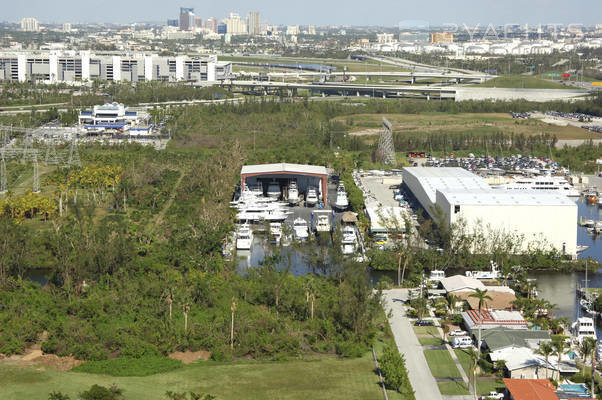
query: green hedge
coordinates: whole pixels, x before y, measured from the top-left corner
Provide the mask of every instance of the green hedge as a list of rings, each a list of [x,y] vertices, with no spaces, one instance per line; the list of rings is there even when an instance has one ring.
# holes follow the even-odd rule
[[[149,356],[138,358],[131,358],[123,357],[111,360],[95,361],[89,361],[84,363],[79,366],[72,369],[72,371],[99,374],[104,374],[114,376],[146,376],[169,371],[183,367],[181,361],[159,356]]]

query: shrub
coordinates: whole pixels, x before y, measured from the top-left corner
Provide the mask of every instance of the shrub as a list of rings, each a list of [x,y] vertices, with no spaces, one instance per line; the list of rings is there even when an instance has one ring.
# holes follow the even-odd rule
[[[379,367],[384,378],[385,384],[388,388],[395,390],[404,395],[404,398],[409,399],[414,399],[414,393],[409,381],[407,367],[406,369],[404,356],[400,354],[394,346],[389,345],[384,350],[382,355],[379,360]]]
[[[159,356],[144,356],[146,357],[136,358],[121,357],[113,360],[93,361],[89,361],[84,363],[79,366],[72,369],[73,371],[78,372],[101,374],[105,374],[113,376],[146,376],[169,371],[182,367],[181,361]]]
[[[123,394],[122,396],[123,391],[114,385],[109,388],[97,385],[93,385],[90,389],[79,394],[79,398],[82,400],[120,400],[124,399]]]
[[[344,357],[350,357],[355,358],[360,357],[368,350],[364,344],[349,340],[343,341],[337,341],[335,344],[335,352],[340,355]]]

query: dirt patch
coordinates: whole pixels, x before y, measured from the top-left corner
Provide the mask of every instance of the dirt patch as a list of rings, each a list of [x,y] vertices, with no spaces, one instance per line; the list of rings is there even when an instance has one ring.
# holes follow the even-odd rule
[[[372,129],[367,129],[351,132],[348,134],[351,136],[362,136],[379,135],[383,129],[379,128],[374,128]]]
[[[70,370],[75,367],[81,365],[84,361],[76,359],[70,356],[68,357],[60,357],[56,355],[52,354],[44,354],[32,360],[34,363],[60,371],[66,371]]]
[[[211,354],[210,352],[202,350],[195,352],[190,351],[182,352],[176,352],[169,354],[169,358],[175,359],[180,361],[185,364],[189,364],[199,360],[203,360],[206,361],[210,358]]]

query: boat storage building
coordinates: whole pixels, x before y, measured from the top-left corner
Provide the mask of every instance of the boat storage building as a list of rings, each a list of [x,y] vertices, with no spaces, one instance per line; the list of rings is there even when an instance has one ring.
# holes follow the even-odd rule
[[[448,226],[463,221],[468,232],[482,232],[486,235],[498,234],[502,232],[521,236],[523,251],[533,246],[544,247],[553,247],[569,256],[576,257],[577,243],[577,226],[578,212],[576,203],[562,194],[542,193],[534,191],[514,191],[492,188],[480,177],[466,170],[458,168],[410,167],[403,170],[403,182],[421,205],[433,219],[444,218]]]

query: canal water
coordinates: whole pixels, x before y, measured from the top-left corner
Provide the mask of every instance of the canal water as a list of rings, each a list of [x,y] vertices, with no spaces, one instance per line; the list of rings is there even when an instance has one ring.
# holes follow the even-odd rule
[[[583,316],[576,294],[576,290],[578,286],[585,286],[585,272],[558,273],[542,272],[536,272],[531,274],[532,278],[536,279],[537,289],[540,297],[545,299],[556,305],[554,312],[554,316],[559,317],[564,317],[572,321],[579,317]],[[578,226],[578,244],[589,246],[589,248],[578,255],[580,259],[590,258],[602,263],[602,240],[600,236],[588,234],[586,228]],[[588,205],[580,198],[577,202],[579,213],[579,218],[583,217],[587,219],[602,220],[602,208],[597,207],[597,205]],[[593,287],[602,288],[602,269],[596,272],[588,271],[588,286]],[[598,337],[602,339],[602,321],[598,321]]]

